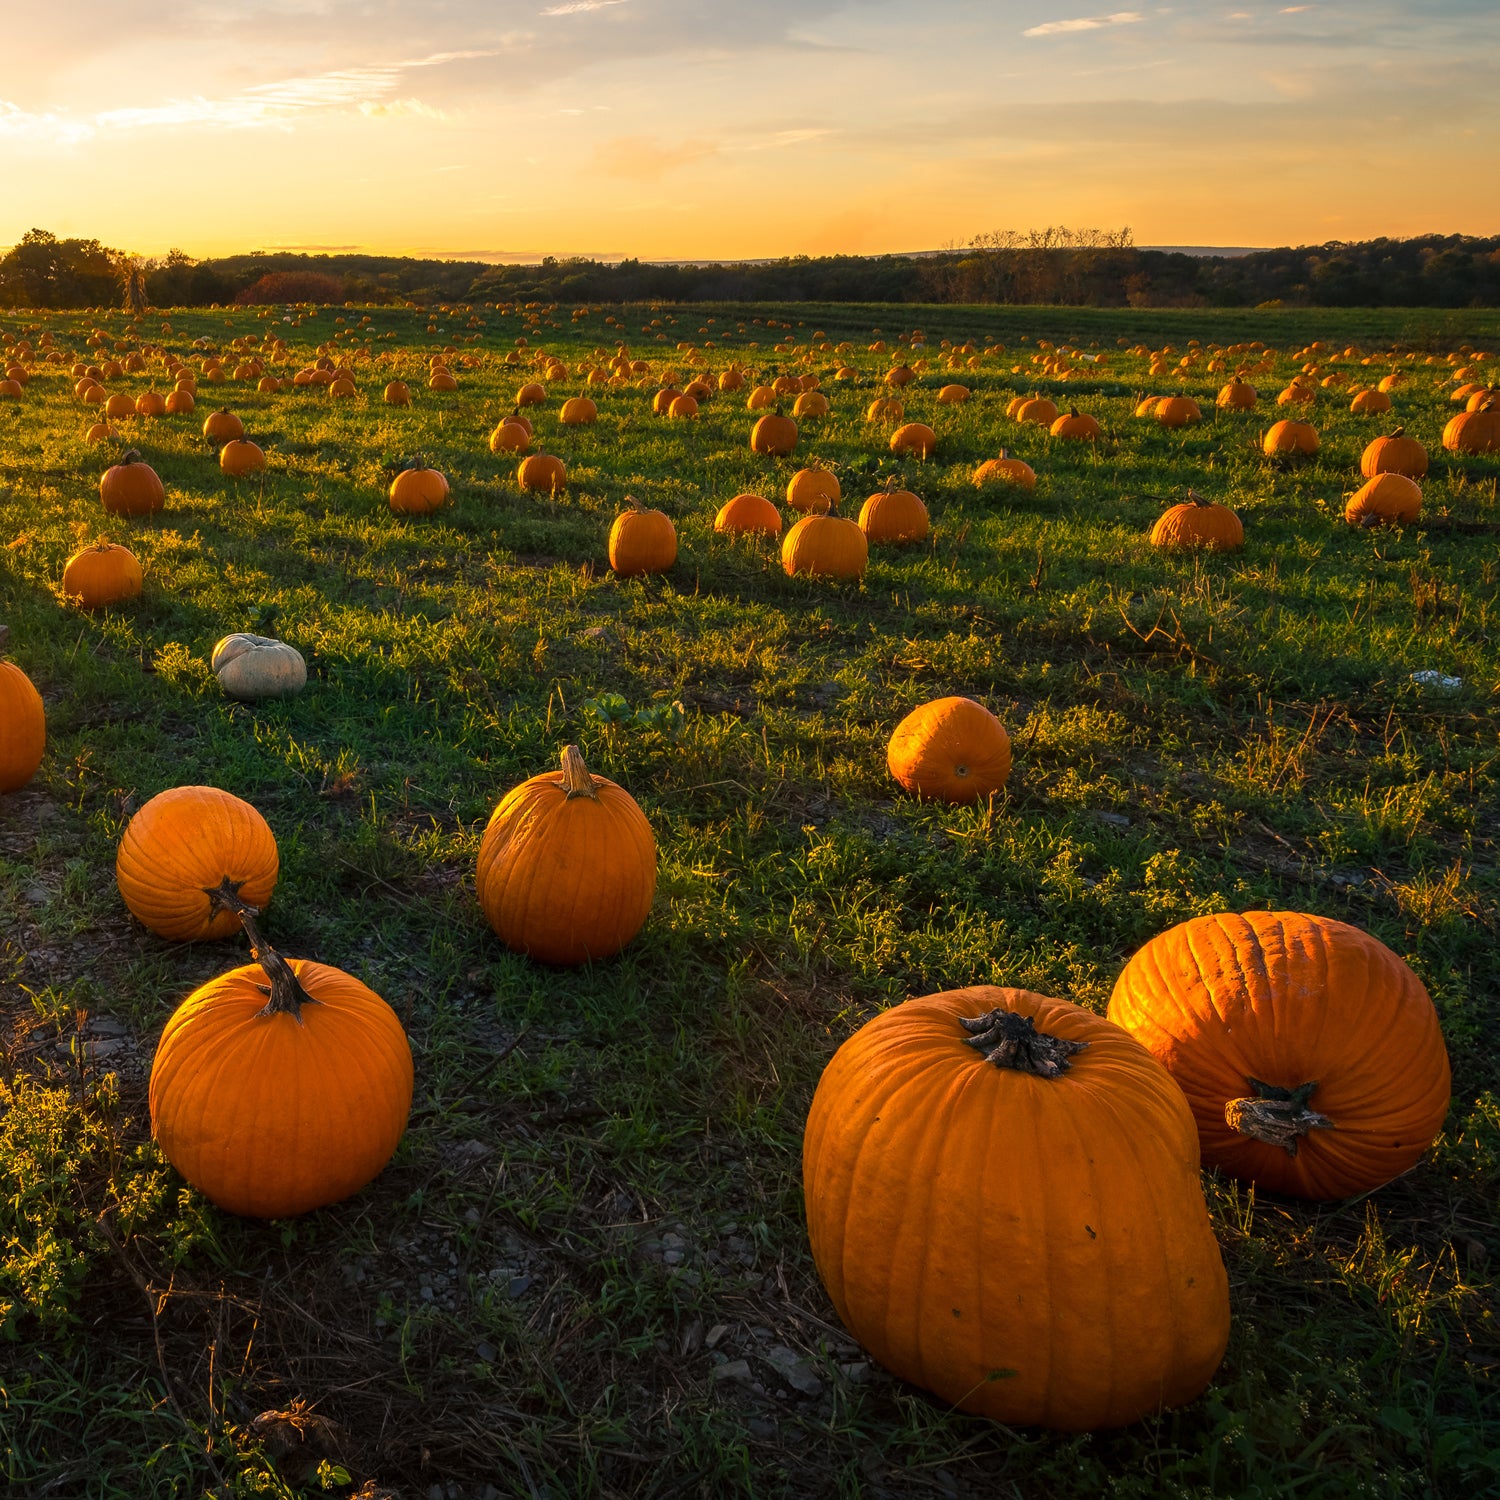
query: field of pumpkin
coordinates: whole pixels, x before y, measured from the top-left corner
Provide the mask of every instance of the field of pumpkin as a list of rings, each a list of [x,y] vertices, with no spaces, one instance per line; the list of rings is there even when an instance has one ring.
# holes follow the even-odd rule
[[[792,306],[467,306],[0,315],[0,1476],[20,1494],[427,1496],[1420,1496],[1500,1487],[1499,1182],[1500,316]]]

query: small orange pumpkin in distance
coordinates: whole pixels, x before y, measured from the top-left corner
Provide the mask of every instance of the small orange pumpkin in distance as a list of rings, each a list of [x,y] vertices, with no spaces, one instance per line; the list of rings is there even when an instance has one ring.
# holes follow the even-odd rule
[[[154,391],[146,391],[136,398],[135,405],[136,414],[153,418],[165,415],[167,411],[165,398],[159,393]]]
[[[1388,472],[1372,478],[1350,497],[1346,504],[1344,518],[1348,523],[1365,529],[1386,524],[1403,525],[1415,520],[1421,511],[1422,491],[1414,481],[1401,474]]]
[[[724,504],[716,514],[714,528],[718,534],[752,534],[779,537],[782,529],[781,517],[775,506],[765,497],[751,493],[741,493]]]
[[[826,513],[835,510],[841,498],[841,487],[836,475],[825,469],[813,467],[799,470],[788,483],[786,497],[788,506],[803,513],[815,512]]]
[[[153,1060],[148,1098],[153,1135],[173,1167],[209,1200],[227,1212],[263,1219],[292,1217],[343,1200],[373,1180],[393,1156],[409,1118],[413,1084],[412,1054],[400,1021],[387,1003],[354,976],[310,960],[285,959],[261,939],[247,916],[255,962],[220,975],[195,990],[168,1019]]]
[[[428,515],[440,508],[449,499],[450,489],[446,476],[436,469],[427,467],[419,459],[396,475],[388,491],[388,503],[393,514]]]
[[[1370,935],[1339,921],[1303,913],[1253,911],[1195,917],[1152,939],[1130,959],[1115,985],[1107,1015],[1145,1045],[1177,1078],[1197,1122],[1205,1163],[1270,1191],[1311,1199],[1345,1198],[1378,1187],[1416,1164],[1441,1129],[1449,1104],[1450,1070],[1436,1010],[1418,978],[1398,956]]]
[[[913,491],[895,486],[894,478],[886,488],[869,496],[860,510],[858,524],[870,543],[908,544],[925,540],[930,530],[930,517],[924,502]]]
[[[266,467],[265,452],[253,441],[241,438],[226,443],[220,451],[219,462],[222,471],[235,477],[254,472],[263,471]]]
[[[890,451],[899,454],[911,453],[926,460],[935,450],[938,441],[934,430],[925,424],[912,422],[898,427],[889,440]]]
[[[1056,405],[1049,398],[1034,396],[1022,400],[1015,410],[1015,418],[1018,422],[1042,426],[1050,429],[1060,414]]]
[[[405,407],[410,405],[410,389],[406,381],[394,380],[386,384],[383,393],[383,401],[391,406]]]
[[[621,576],[666,572],[676,563],[677,539],[672,520],[661,510],[644,508],[634,496],[625,496],[628,508],[613,523],[608,540],[608,557],[611,568]]]
[[[101,541],[82,549],[71,557],[65,566],[62,582],[63,592],[86,609],[104,608],[139,596],[143,585],[143,570],[134,555],[124,546]]]
[[[524,453],[529,448],[531,440],[531,432],[528,426],[520,422],[507,418],[500,423],[491,434],[489,444],[491,451],[495,453]]]
[[[1263,451],[1267,457],[1289,458],[1310,456],[1316,454],[1319,448],[1319,438],[1316,429],[1312,424],[1290,419],[1277,421],[1265,434],[1262,441]]]
[[[596,403],[590,398],[583,396],[575,396],[564,402],[559,415],[559,421],[565,425],[586,425],[597,421],[598,412]]]
[[[781,557],[784,570],[790,577],[801,574],[835,578],[856,578],[862,576],[868,566],[868,540],[859,526],[853,521],[829,515],[810,514],[797,521],[787,532],[782,543]]]
[[[1396,473],[1413,480],[1420,480],[1426,475],[1430,461],[1425,446],[1415,439],[1406,436],[1404,428],[1398,426],[1390,434],[1375,438],[1364,450],[1361,457],[1361,474],[1368,479],[1384,473]]]
[[[1201,547],[1217,551],[1237,550],[1244,544],[1243,526],[1235,512],[1228,507],[1205,499],[1190,489],[1187,501],[1173,506],[1159,517],[1150,533],[1150,544],[1162,548]]]
[[[796,423],[789,417],[777,411],[769,412],[758,419],[752,430],[749,443],[753,452],[767,456],[782,457],[790,455],[795,450],[798,434]]]
[[[1006,449],[1001,449],[997,458],[985,461],[976,468],[972,477],[975,485],[981,487],[995,483],[1011,484],[1028,490],[1036,489],[1037,477],[1031,466],[1022,460],[1008,457]]]
[[[14,792],[27,784],[38,770],[44,754],[46,741],[46,724],[43,700],[26,673],[12,662],[0,657],[0,793]],[[9,627],[0,625],[0,647],[4,646],[9,634]]]
[[[176,415],[191,414],[195,406],[195,397],[190,391],[178,388],[171,392],[166,396],[164,405],[166,413]]]
[[[493,812],[480,845],[477,885],[480,903],[493,930],[513,950],[549,964],[573,966],[613,956],[636,936],[649,914],[655,890],[657,864],[656,847],[650,825],[635,800],[615,782],[589,772],[577,745],[563,749],[561,771],[532,777],[507,794]]]
[[[908,793],[927,799],[962,805],[982,800],[1003,787],[1010,773],[1012,761],[1009,737],[997,717],[975,699],[952,695],[914,708],[897,726],[889,740],[887,759],[890,772]]]
[[[1201,408],[1193,398],[1179,395],[1160,398],[1155,404],[1154,415],[1159,424],[1166,428],[1175,429],[1198,423],[1202,418]]]
[[[143,516],[162,510],[164,503],[164,488],[155,470],[142,461],[140,453],[132,449],[123,455],[120,462],[106,471],[100,481],[100,496],[105,509],[112,513],[127,516]]]
[[[1256,389],[1238,377],[1234,377],[1221,388],[1216,399],[1216,406],[1222,410],[1237,411],[1251,410],[1255,407],[1258,397]]]
[[[208,894],[222,890],[257,908],[264,908],[275,886],[280,865],[274,836],[260,813],[248,803],[215,787],[185,786],[163,791],[140,808],[127,826],[117,854],[116,879],[127,908],[154,934],[175,942],[225,938],[237,930],[238,916]]]
[[[1228,1281],[1204,1201],[1193,1118],[1172,1080],[1147,1050],[1110,1022],[1066,1001],[1014,989],[982,986],[913,999],[882,1012],[843,1043],[822,1075],[809,1110],[803,1148],[804,1195],[812,1257],[841,1321],[880,1364],[965,1411],[1005,1423],[1083,1430],[1119,1426],[1198,1397],[1221,1362],[1229,1332]]]
[[[539,451],[524,458],[519,466],[517,473],[518,484],[524,490],[554,494],[566,487],[566,468],[560,458]]]
[[[534,382],[523,385],[518,391],[515,400],[516,406],[537,405],[545,403],[547,397],[544,385]]]
[[[1357,414],[1382,414],[1391,410],[1392,404],[1390,397],[1384,392],[1369,388],[1356,392],[1350,403],[1350,410]]]

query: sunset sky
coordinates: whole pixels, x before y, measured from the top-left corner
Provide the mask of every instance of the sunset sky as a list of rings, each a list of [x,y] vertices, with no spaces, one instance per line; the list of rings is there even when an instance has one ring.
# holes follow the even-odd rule
[[[618,0],[66,0],[7,4],[0,54],[0,247],[35,226],[153,254],[177,245],[196,256],[279,246],[521,258],[539,254],[727,258],[934,248],[990,230],[1055,223],[1133,228],[1138,244],[1270,245],[1429,232],[1500,233],[1500,5],[1491,0],[1372,0],[1284,5],[1253,0],[1091,11],[1068,0]]]

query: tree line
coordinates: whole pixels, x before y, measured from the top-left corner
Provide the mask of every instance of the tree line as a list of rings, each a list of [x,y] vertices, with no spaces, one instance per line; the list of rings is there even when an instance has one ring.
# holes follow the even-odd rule
[[[141,258],[110,249],[96,239],[63,238],[34,229],[0,259],[0,307],[60,309],[112,305],[171,307],[281,302],[528,301],[551,303],[668,301],[891,302],[1159,307],[1382,306],[1452,308],[1500,306],[1500,236],[1431,235],[1261,250],[1238,256],[1200,256],[1135,246],[1130,231],[1053,227],[1037,230],[1002,230],[976,235],[969,244],[920,255],[824,256],[729,264],[675,264],[548,257],[533,266],[351,254],[255,253],[199,260],[177,249],[160,258]]]

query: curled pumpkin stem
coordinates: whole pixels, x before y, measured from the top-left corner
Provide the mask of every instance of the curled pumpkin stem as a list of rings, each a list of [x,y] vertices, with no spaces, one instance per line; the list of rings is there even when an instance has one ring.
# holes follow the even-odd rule
[[[562,784],[569,800],[578,796],[586,796],[596,801],[598,796],[592,776],[587,767],[580,749],[577,745],[567,745],[561,753]]]
[[[255,920],[260,914],[260,909],[242,900],[239,895],[239,884],[226,876],[218,888],[204,888],[214,909],[235,913],[251,945],[252,955],[265,971],[269,984],[256,986],[269,997],[260,1015],[288,1013],[301,1024],[301,1005],[317,1002],[301,984],[287,960],[260,936]]]
[[[1241,1134],[1283,1149],[1291,1157],[1297,1156],[1300,1138],[1314,1129],[1334,1129],[1334,1121],[1310,1109],[1310,1099],[1318,1085],[1315,1080],[1289,1090],[1248,1077],[1246,1081],[1255,1092],[1254,1096],[1229,1100],[1225,1106],[1225,1119],[1229,1126]]]
[[[980,1052],[986,1060],[1001,1068],[1007,1068],[1045,1078],[1055,1078],[1069,1070],[1071,1057],[1087,1047],[1088,1043],[1061,1038],[1037,1031],[1032,1017],[997,1008],[983,1016],[974,1018],[960,1018],[960,1024],[971,1034],[965,1043]]]

